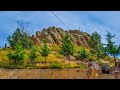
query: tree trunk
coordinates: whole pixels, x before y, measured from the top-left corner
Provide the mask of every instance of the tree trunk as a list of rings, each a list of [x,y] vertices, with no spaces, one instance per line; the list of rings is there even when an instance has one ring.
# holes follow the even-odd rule
[[[116,59],[114,55],[115,66],[116,68]]]
[[[45,58],[45,65],[46,63],[46,56]]]
[[[70,67],[70,59],[68,55],[69,65]]]
[[[14,60],[14,65],[16,69],[17,66],[17,60]]]
[[[14,60],[14,64],[16,64],[16,60]]]

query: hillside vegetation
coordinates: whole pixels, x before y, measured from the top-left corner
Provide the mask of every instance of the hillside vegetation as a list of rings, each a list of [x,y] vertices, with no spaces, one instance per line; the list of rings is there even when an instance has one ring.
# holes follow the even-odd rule
[[[43,29],[41,32],[39,31],[36,32],[36,35],[29,36],[26,32],[18,28],[16,30],[12,35],[7,38],[10,45],[9,47],[6,47],[6,44],[4,48],[0,49],[0,68],[35,68],[39,69],[40,68],[44,69],[51,68],[51,69],[58,68],[86,68],[89,61],[90,60],[94,61],[100,65],[104,64],[103,63],[101,60],[109,62],[110,67],[114,66],[118,59],[117,57],[120,53],[120,46],[117,46],[113,41],[112,43],[112,39],[115,36],[108,32],[106,35],[107,44],[103,44],[101,41],[101,35],[96,32],[94,32],[90,35],[85,32],[81,32],[78,30],[74,30],[64,31],[63,29],[54,27],[50,27],[46,29]]]

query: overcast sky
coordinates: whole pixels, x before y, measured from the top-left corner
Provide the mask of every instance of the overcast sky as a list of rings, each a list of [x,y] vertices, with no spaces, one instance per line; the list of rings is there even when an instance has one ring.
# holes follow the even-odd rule
[[[102,37],[102,42],[105,43],[106,43],[105,39],[105,35],[108,31],[116,35],[116,38],[114,40],[118,45],[120,42],[120,31],[119,33],[120,27],[119,23],[120,19],[120,12],[118,11],[52,11],[71,29],[79,29],[80,26],[81,30],[90,34],[95,31],[97,31]],[[36,31],[40,31],[44,28],[46,28],[50,26],[54,26],[62,28],[66,30],[68,29],[49,11],[0,11],[0,44],[1,48],[5,43],[9,43],[7,41],[7,36],[12,34],[16,29],[18,25],[16,22],[16,20],[24,20],[25,22],[29,22],[29,25],[28,30],[31,34],[31,31],[34,35]]]

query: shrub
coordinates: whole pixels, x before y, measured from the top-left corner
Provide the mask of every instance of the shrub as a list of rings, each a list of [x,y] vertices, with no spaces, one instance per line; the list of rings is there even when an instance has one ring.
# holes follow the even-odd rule
[[[74,68],[80,68],[82,66],[78,65],[75,65]]]
[[[49,54],[48,59],[47,57],[48,61],[46,62],[54,63],[58,63],[62,61],[53,54]]]
[[[78,58],[78,59],[82,60],[85,60],[88,56],[86,50],[83,48],[82,48],[79,53]]]
[[[73,68],[74,66],[73,65],[65,64],[64,63],[64,68]]]
[[[35,60],[37,62],[42,62],[40,63],[45,62],[45,60],[43,56],[39,55]]]
[[[15,68],[14,64],[10,62],[6,62],[0,61],[0,68],[13,69]]]
[[[61,64],[57,63],[54,63],[50,65],[50,68],[53,69],[59,69],[63,68]]]
[[[89,60],[96,61],[97,59],[95,55],[91,53],[89,53],[87,59]]]

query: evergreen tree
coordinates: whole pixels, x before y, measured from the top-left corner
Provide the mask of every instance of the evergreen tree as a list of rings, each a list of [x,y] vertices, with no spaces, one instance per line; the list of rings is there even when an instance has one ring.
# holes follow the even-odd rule
[[[5,42],[5,48],[7,48],[7,44]]]
[[[104,58],[107,54],[106,55],[106,50],[103,44],[101,42],[96,53],[96,55],[99,61],[100,58]]]
[[[33,46],[31,49],[29,56],[31,63],[34,63],[35,59],[38,55],[36,53],[36,48]]]
[[[73,40],[71,36],[67,33],[67,35],[66,33],[62,40],[62,44],[60,52],[62,55],[67,56],[69,61],[69,66],[70,64],[70,62],[69,55],[73,55],[74,51],[74,49]]]
[[[83,48],[82,48],[79,53],[78,58],[82,60],[83,60],[87,59],[88,56],[86,50]]]
[[[42,48],[40,53],[41,53],[42,56],[45,57],[45,65],[46,63],[46,57],[49,55],[50,51],[50,50],[47,45],[46,40],[44,40],[44,44]]]
[[[16,44],[15,49],[15,51],[13,52],[9,52],[7,55],[10,61],[11,59],[13,61],[15,65],[21,60],[24,60],[24,56],[25,54],[24,49],[23,49],[21,44],[20,43]]]
[[[98,59],[99,61],[99,58],[103,58],[106,54],[106,52],[104,46],[101,42],[101,36],[96,32],[94,32],[94,34],[93,32],[89,41],[89,45],[91,49],[90,50],[91,53],[96,55],[96,56]]]
[[[89,41],[89,45],[91,49],[91,53],[95,54],[98,50],[98,48],[101,42],[101,36],[96,32],[94,32],[94,34],[93,32]]]
[[[107,54],[113,56],[115,61],[115,66],[116,64],[116,58],[120,53],[120,44],[119,46],[115,45],[115,42],[112,42],[112,38],[116,37],[114,36],[116,35],[111,35],[111,33],[109,31],[106,36],[107,37],[106,40],[107,40],[106,49]]]

